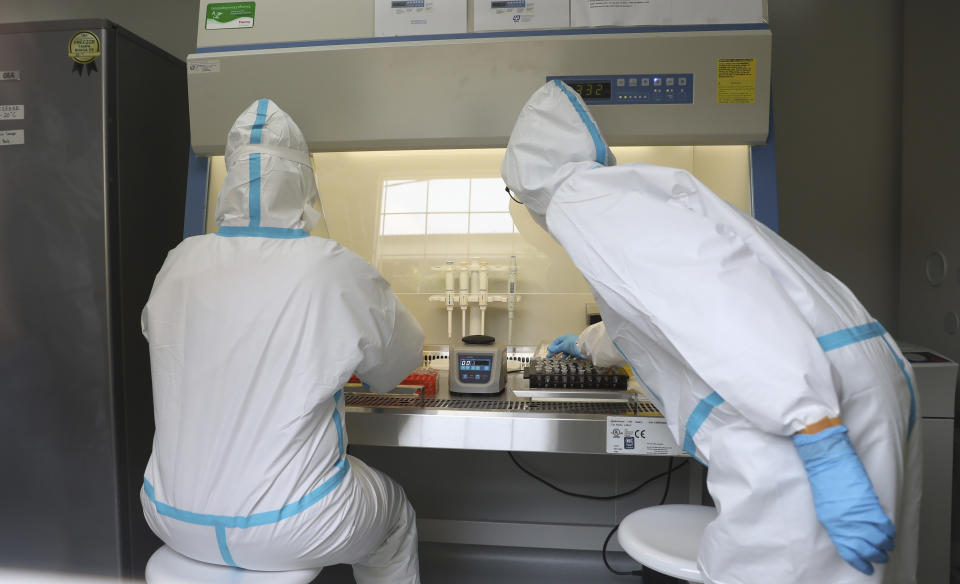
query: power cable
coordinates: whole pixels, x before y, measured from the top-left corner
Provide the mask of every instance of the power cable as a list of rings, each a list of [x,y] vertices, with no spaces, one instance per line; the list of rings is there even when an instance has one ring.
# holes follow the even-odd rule
[[[550,488],[563,494],[570,496],[594,500],[610,500],[620,498],[635,493],[652,482],[664,476],[668,476],[672,471],[680,468],[687,464],[690,460],[686,460],[675,467],[649,478],[639,485],[625,492],[611,495],[592,495],[572,492],[557,486],[551,483],[524,467],[516,458],[512,452],[507,452],[511,459],[518,468],[526,474]],[[671,456],[671,465],[673,460]],[[669,488],[669,479],[667,485]]]

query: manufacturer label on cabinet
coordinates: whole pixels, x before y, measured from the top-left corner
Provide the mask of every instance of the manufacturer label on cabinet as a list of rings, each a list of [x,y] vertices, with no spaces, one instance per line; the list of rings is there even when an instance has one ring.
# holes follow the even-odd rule
[[[652,455],[677,455],[682,454],[682,450],[675,442],[664,419],[660,418],[616,416],[608,416],[606,426],[606,452],[617,454]]]
[[[220,60],[209,60],[205,61],[195,61],[188,63],[188,74],[195,74],[216,73],[220,73]]]
[[[251,1],[241,2],[215,3],[207,4],[205,26],[206,30],[249,28],[254,27],[255,7],[255,2]]]

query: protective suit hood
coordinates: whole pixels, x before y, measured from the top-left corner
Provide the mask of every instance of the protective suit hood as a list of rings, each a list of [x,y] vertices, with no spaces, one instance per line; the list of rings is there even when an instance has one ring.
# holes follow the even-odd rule
[[[562,183],[576,171],[598,166],[613,166],[616,160],[600,133],[594,120],[579,95],[561,81],[555,80],[547,83],[534,93],[523,108],[513,129],[501,170],[505,183],[541,226],[545,227],[544,218],[552,197]]]
[[[225,157],[227,174],[218,197],[216,219],[221,235],[256,235],[276,236],[309,233],[322,218],[322,213],[313,206],[320,201],[307,144],[302,132],[290,116],[270,99],[262,98],[250,105],[237,119],[228,133]]]

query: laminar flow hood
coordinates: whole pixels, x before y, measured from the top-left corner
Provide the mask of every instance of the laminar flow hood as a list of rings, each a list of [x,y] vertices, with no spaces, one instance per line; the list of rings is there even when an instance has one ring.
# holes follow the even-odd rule
[[[406,37],[386,37],[207,47],[188,57],[188,74],[192,145],[198,156],[223,154],[226,134],[237,114],[257,98],[270,97],[292,115],[302,129],[313,151],[334,151],[504,147],[523,103],[546,80],[560,78],[582,93],[610,145],[640,145],[763,144],[767,139],[770,109],[771,34],[767,24],[753,25],[576,29]]]

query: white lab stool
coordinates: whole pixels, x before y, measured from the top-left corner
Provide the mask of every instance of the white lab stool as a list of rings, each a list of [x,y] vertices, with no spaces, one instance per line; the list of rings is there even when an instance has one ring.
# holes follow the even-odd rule
[[[147,563],[145,576],[147,584],[309,584],[320,574],[321,568],[278,572],[253,571],[219,565],[208,564],[185,557],[164,545],[153,554]]]
[[[704,582],[696,565],[701,540],[706,526],[717,517],[716,508],[698,505],[677,504],[656,506],[640,509],[630,514],[622,521],[618,530],[618,541],[629,556],[644,566],[657,572],[693,583]]]

